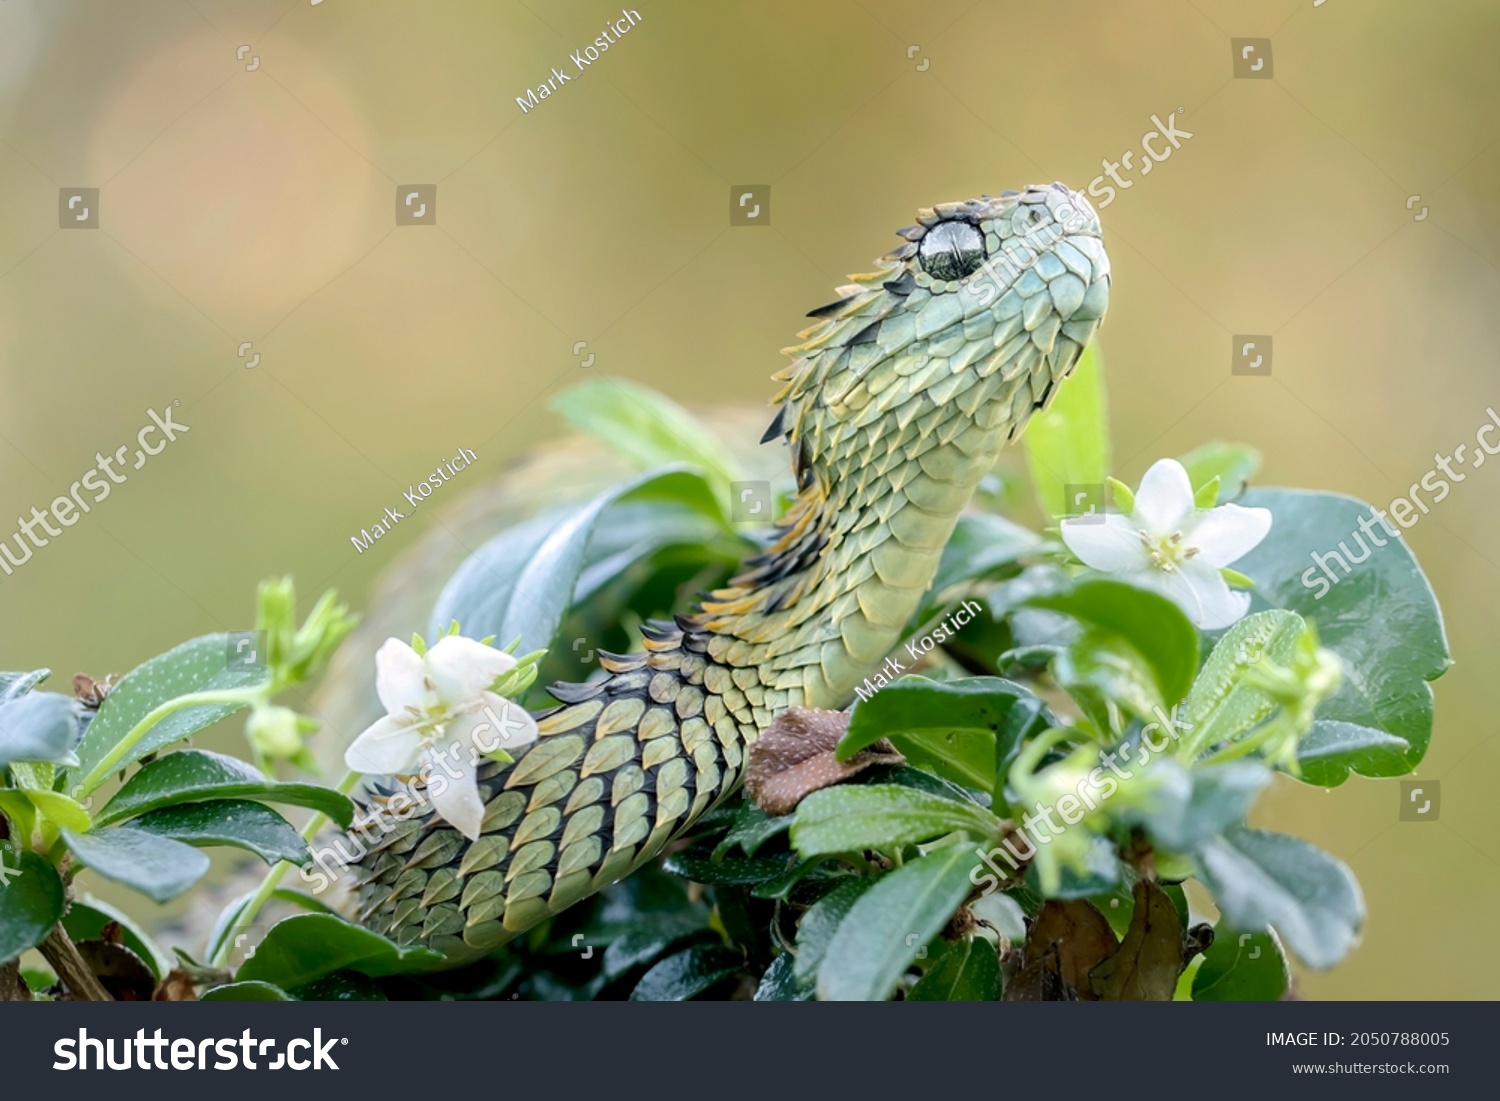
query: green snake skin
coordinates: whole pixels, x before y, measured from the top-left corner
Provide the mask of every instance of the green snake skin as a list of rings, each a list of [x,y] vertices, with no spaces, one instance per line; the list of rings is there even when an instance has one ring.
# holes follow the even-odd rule
[[[490,950],[635,870],[739,787],[749,746],[778,712],[793,705],[836,709],[895,646],[932,581],[944,547],[976,484],[1068,374],[1105,314],[1110,279],[1097,216],[1080,195],[1056,184],[925,209],[872,273],[855,276],[792,347],[768,440],[785,437],[800,491],[769,547],[689,614],[645,628],[642,653],[603,656],[604,679],[550,689],[562,706],[537,714],[541,736],[513,764],[482,767],[483,835],[472,843],[430,812],[382,822],[357,870],[359,921],[401,943],[430,945],[455,964]],[[387,812],[378,796],[367,810],[377,819]]]

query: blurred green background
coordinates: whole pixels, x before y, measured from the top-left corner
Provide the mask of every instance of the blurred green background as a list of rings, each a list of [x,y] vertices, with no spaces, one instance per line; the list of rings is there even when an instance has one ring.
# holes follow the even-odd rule
[[[306,602],[333,584],[361,608],[378,574],[461,494],[505,474],[530,447],[563,431],[545,399],[584,375],[573,346],[586,340],[597,371],[643,380],[690,406],[763,401],[802,314],[889,246],[918,206],[1057,178],[1081,189],[1171,112],[1193,137],[1101,212],[1116,277],[1102,343],[1107,356],[1118,476],[1133,483],[1150,462],[1220,436],[1263,450],[1262,482],[1336,489],[1384,504],[1466,442],[1499,401],[1500,292],[1500,11],[1490,0],[1238,0],[1115,1],[641,0],[640,23],[583,75],[525,115],[515,101],[620,16],[617,2],[558,0],[6,0],[0,14],[0,522],[47,504],[172,400],[189,431],[0,585],[0,668],[52,667],[60,690],[74,671],[119,672],[193,634],[248,626],[256,580],[290,571]],[[1500,987],[1500,954],[1483,931],[1500,903],[1500,838],[1489,779],[1500,774],[1496,675],[1500,464],[1474,472],[1408,534],[1444,605],[1457,666],[1437,685],[1438,729],[1420,777],[1443,783],[1439,822],[1398,823],[1398,784],[1354,779],[1334,794],[1286,783],[1262,800],[1257,823],[1306,836],[1352,864],[1371,910],[1362,948],[1333,973],[1303,978],[1312,998],[1493,998]],[[478,462],[362,555],[348,539],[463,446]],[[1271,378],[1230,376],[1233,334],[1274,335]],[[403,184],[437,184],[437,226],[395,226],[396,191]],[[1274,79],[1233,79],[1231,38],[1271,38]],[[58,191],[100,188],[98,231],[59,230]],[[731,188],[770,184],[770,226],[730,227]]]

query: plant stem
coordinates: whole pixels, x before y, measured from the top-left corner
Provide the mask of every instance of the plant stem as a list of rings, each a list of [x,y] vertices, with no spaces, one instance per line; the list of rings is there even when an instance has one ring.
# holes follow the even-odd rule
[[[38,947],[41,953],[73,996],[79,1000],[108,1002],[114,1000],[87,965],[60,923]]]
[[[32,1001],[30,991],[21,975],[18,960],[14,960],[9,963],[0,965],[0,1002]]]
[[[282,860],[270,868],[255,891],[236,915],[235,924],[242,925],[251,922],[270,899],[284,877],[296,865]],[[310,842],[327,822],[327,816],[320,812],[315,812],[300,833],[304,840]],[[208,964],[214,967],[224,967],[234,944],[227,936],[218,947]],[[363,775],[349,770],[341,779],[336,789],[340,794],[349,795]]]
[[[111,774],[149,730],[168,715],[188,707],[221,704],[250,705],[265,694],[266,685],[228,691],[192,693],[166,701],[144,716],[106,756],[99,761],[78,786],[77,797],[87,796]]]

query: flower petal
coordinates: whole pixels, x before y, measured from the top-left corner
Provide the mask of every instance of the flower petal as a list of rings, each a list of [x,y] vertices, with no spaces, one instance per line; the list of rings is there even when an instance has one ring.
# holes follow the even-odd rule
[[[1198,608],[1194,621],[1201,629],[1213,630],[1230,626],[1244,616],[1249,609],[1250,594],[1231,590],[1216,566],[1199,558],[1187,562],[1178,574],[1191,589]]]
[[[1126,517],[1116,514],[1106,514],[1102,518],[1066,519],[1060,524],[1061,537],[1069,549],[1088,566],[1105,572],[1114,573],[1141,568],[1146,562],[1146,553],[1136,529]]]
[[[345,765],[352,772],[371,775],[389,775],[412,770],[422,750],[424,739],[413,724],[399,716],[386,715],[366,730],[345,750]]]
[[[485,806],[479,796],[475,766],[468,752],[455,756],[450,754],[445,762],[432,768],[427,781],[427,790],[433,806],[439,815],[472,841],[480,838]]]
[[[1139,527],[1154,535],[1169,534],[1180,529],[1183,522],[1194,510],[1194,496],[1187,470],[1175,459],[1162,459],[1153,464],[1145,474],[1136,493],[1133,519]]]
[[[1272,515],[1269,509],[1226,504],[1206,512],[1185,536],[1187,544],[1198,548],[1201,558],[1214,567],[1227,566],[1247,553],[1263,540],[1272,526]]]
[[[410,645],[395,638],[389,638],[378,650],[376,656],[377,675],[376,680],[377,693],[387,713],[394,715],[404,712],[408,706],[423,707],[425,703],[424,674],[423,660]]]
[[[480,745],[481,752],[493,752],[494,744],[498,740],[498,747],[514,754],[516,750],[537,741],[539,737],[539,730],[533,717],[525,708],[514,702],[490,692],[485,692],[483,696],[486,706],[482,713],[489,723],[493,724],[495,733],[487,731],[477,731],[475,741],[478,746],[481,737],[491,746],[490,750]]]
[[[432,681],[439,700],[452,708],[472,703],[504,673],[515,667],[516,658],[475,640],[456,635],[443,637],[428,652],[425,659],[427,673]]]

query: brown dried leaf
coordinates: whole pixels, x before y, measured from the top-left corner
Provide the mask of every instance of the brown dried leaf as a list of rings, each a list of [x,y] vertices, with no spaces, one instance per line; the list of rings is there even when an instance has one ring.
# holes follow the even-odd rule
[[[1079,1001],[1078,994],[1060,976],[1058,955],[1055,949],[1047,949],[1044,953],[1026,964],[1003,989],[1002,1001]]]
[[[1089,983],[1089,975],[1097,967],[1116,953],[1119,944],[1105,916],[1086,900],[1049,900],[1044,904],[1031,925],[1026,944],[1028,967],[1032,961],[1050,960],[1060,979],[1083,1000],[1095,1000],[1096,996]]]
[[[1138,880],[1134,888],[1134,909],[1131,924],[1116,954],[1095,968],[1088,978],[1094,994],[1102,1000],[1171,1001],[1183,966],[1183,931],[1175,906],[1169,896],[1149,880]]]
[[[903,764],[905,759],[885,738],[862,750],[843,763],[837,760],[835,749],[846,730],[850,717],[847,712],[808,708],[790,708],[778,715],[749,748],[745,787],[752,800],[770,815],[783,815],[791,812],[807,794],[843,781],[875,765]]]
[[[81,940],[76,945],[80,958],[115,1001],[151,1001],[156,982],[154,976],[144,962],[134,952],[120,944],[98,939]]]

